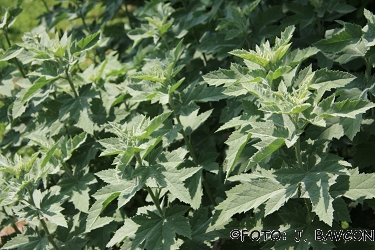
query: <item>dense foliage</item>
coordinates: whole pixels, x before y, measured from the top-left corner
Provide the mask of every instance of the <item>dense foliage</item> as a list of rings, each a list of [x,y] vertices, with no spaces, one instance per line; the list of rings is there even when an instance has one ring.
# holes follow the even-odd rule
[[[226,1],[220,0],[124,1],[62,0],[51,3],[43,0],[47,11],[39,17],[40,25],[22,35],[22,41],[11,41],[12,25],[22,11],[22,0],[15,7],[5,9],[1,18],[0,80],[0,220],[2,232],[1,249],[219,249],[353,249],[373,249],[375,245],[375,74],[375,16],[371,1],[317,0],[282,0]]]

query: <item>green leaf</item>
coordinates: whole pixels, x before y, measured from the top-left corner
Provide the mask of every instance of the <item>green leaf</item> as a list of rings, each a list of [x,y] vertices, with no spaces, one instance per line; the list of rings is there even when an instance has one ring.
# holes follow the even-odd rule
[[[242,127],[252,122],[254,122],[259,118],[255,116],[238,116],[240,117],[235,117],[230,120],[217,129],[215,132],[217,132],[231,128],[239,127],[243,126]]]
[[[351,222],[351,219],[347,204],[346,203],[344,199],[340,198],[336,198],[333,203],[334,213],[334,219],[337,221],[342,221]]]
[[[182,101],[183,105],[187,105],[192,101],[197,102],[201,102],[218,101],[225,98],[226,97],[223,93],[222,95],[223,88],[219,87],[209,87],[205,84],[200,82],[195,82],[191,84],[187,87],[187,88],[183,90]]]
[[[101,212],[105,209],[111,201],[115,199],[119,196],[120,192],[114,192],[109,195],[110,196],[104,197],[105,196],[100,197],[103,199],[96,200],[89,210],[89,214],[87,218],[86,227],[86,232],[89,232],[97,228],[103,227],[103,226],[108,224],[114,220],[114,218],[110,217],[100,217]]]
[[[236,162],[245,146],[250,139],[251,137],[251,133],[247,132],[248,127],[244,126],[246,127],[241,128],[241,130],[234,131],[229,137],[227,141],[225,142],[229,147],[226,158],[225,157],[226,172],[227,172],[226,176],[228,177],[233,170],[235,166]]]
[[[291,52],[286,54],[285,59],[285,64],[293,67],[298,65],[299,64],[303,61],[312,56],[313,56],[319,52],[320,51],[316,48],[312,47],[308,47],[308,48],[301,49],[297,49],[292,51]]]
[[[358,114],[365,113],[369,109],[375,107],[375,104],[361,99],[357,100],[346,100],[339,102],[334,102],[334,96],[332,95],[324,100],[317,106],[314,108],[313,112],[321,117],[342,117],[355,119]]]
[[[54,144],[47,152],[43,158],[43,160],[40,166],[40,167],[42,170],[51,158],[53,155],[59,144],[58,142]]]
[[[256,53],[257,52],[251,51],[239,50],[235,50],[229,53],[231,54],[241,58],[248,60],[257,64],[264,68],[265,68],[268,66],[269,62],[270,61],[261,56]]]
[[[92,34],[84,38],[77,42],[78,49],[79,48],[81,52],[82,51],[90,49],[95,46],[98,42],[100,37],[100,33],[98,32],[93,34]]]
[[[347,63],[352,60],[359,57],[364,57],[368,49],[362,39],[362,29],[359,25],[349,23],[345,23],[344,27],[341,31],[334,34],[329,38],[319,41],[313,45],[322,51],[323,51],[328,58],[343,64]]]
[[[166,112],[162,114],[153,118],[153,119],[142,126],[145,133],[142,134],[141,138],[148,138],[163,122],[173,113],[171,112]]]
[[[183,125],[184,129],[186,135],[190,135],[193,132],[203,123],[208,119],[211,114],[213,110],[209,110],[198,115],[198,111],[200,110],[196,110],[194,111],[188,115],[181,115],[180,118],[181,124]]]
[[[72,203],[74,204],[75,208],[83,212],[88,213],[89,209],[89,205],[90,197],[89,192],[90,190],[89,185],[96,183],[96,180],[93,174],[89,173],[84,174],[78,178],[65,178],[60,181],[58,185],[61,187],[61,193],[67,193],[72,194],[71,199]]]
[[[358,43],[358,42],[362,36],[362,28],[358,25],[353,24],[349,23],[345,23],[344,28],[339,32],[333,35],[329,38],[324,39],[314,44],[314,46],[323,51],[323,52],[338,53],[339,53],[351,46],[352,46]]]
[[[124,224],[124,225],[117,230],[114,235],[109,242],[108,242],[106,246],[109,247],[111,247],[118,243],[122,242],[126,237],[129,237],[134,238],[136,232],[139,227],[133,220],[129,219],[125,219]]]
[[[277,68],[278,69],[274,72],[270,71],[267,76],[267,79],[270,81],[278,79],[280,77],[288,72],[292,69],[290,66],[284,66]]]
[[[315,99],[314,97],[314,103],[316,104],[319,102],[326,91],[329,91],[334,88],[339,88],[344,87],[355,79],[355,76],[349,73],[345,72],[328,70],[329,69],[321,69],[319,70],[314,72],[314,76],[312,81],[309,87],[318,91],[317,92]]]
[[[334,243],[329,240],[325,241],[321,239],[317,240],[318,235],[316,234],[318,229],[324,232],[328,232],[328,230],[332,230],[332,227],[328,226],[314,218],[310,211],[306,211],[303,206],[299,203],[295,202],[290,202],[283,207],[282,207],[279,214],[282,219],[287,227],[283,230],[285,233],[285,240],[276,241],[276,242],[273,248],[276,249],[283,249],[288,248],[302,250],[311,248],[316,249],[329,250],[335,248]]]
[[[185,180],[185,183],[189,191],[191,198],[191,207],[194,209],[198,209],[201,205],[203,193],[202,182],[203,180],[202,169],[201,169],[195,173],[194,174],[194,175],[190,177]],[[193,171],[197,169],[192,169]]]
[[[363,38],[366,42],[366,46],[368,47],[373,46],[375,45],[374,37],[375,39],[375,17],[373,13],[366,9],[364,9],[364,15],[367,20],[367,24],[363,29],[364,35],[363,33]]]
[[[275,175],[282,179],[284,184],[296,187],[301,185],[301,197],[310,199],[312,204],[312,211],[316,213],[322,221],[331,226],[333,221],[333,199],[330,192],[330,188],[335,182],[339,175],[347,175],[346,167],[351,165],[346,162],[340,160],[340,158],[334,155],[323,153],[326,150],[324,145],[319,148],[311,144],[306,154],[302,160],[303,164],[302,168],[294,167],[296,168],[287,168],[276,171]],[[309,153],[314,151],[314,155]]]
[[[249,170],[274,152],[284,145],[285,141],[285,139],[284,138],[280,138],[268,137],[269,138],[264,138],[259,142],[253,145],[254,147],[258,149],[258,151],[252,156],[251,157],[245,171]]]
[[[136,231],[131,250],[135,250],[141,243],[145,241],[144,248],[151,250],[162,249],[172,249],[172,247],[176,247],[176,239],[175,241],[176,234],[189,238],[191,238],[191,230],[188,219],[184,215],[189,208],[180,205],[176,205],[168,208],[166,211],[165,217],[161,217],[155,213],[150,211],[145,215],[139,215],[132,218],[133,221],[139,225],[140,225],[137,231]]]
[[[61,195],[54,195],[51,191],[47,190],[42,193],[42,192],[38,189],[34,191],[33,196],[34,201],[35,205],[42,217],[44,217],[54,224],[67,228],[67,223],[62,213],[60,213],[64,208],[60,207],[60,202],[62,202],[61,197],[62,199]]]
[[[23,102],[33,96],[35,93],[37,91],[47,84],[51,82],[57,78],[55,78],[45,79],[47,78],[43,76],[43,77],[38,78],[27,91],[26,91],[21,100]]]
[[[127,34],[127,35],[130,39],[134,41],[133,48],[134,48],[144,39],[152,37],[155,33],[155,31],[147,28],[145,27],[140,27],[142,28],[138,28],[130,30]]]
[[[29,250],[38,250],[49,249],[52,247],[49,242],[47,237],[46,236],[42,237],[34,235],[32,236],[19,234],[6,243],[2,248],[3,249],[8,249]]]
[[[96,96],[97,92],[91,89],[91,83],[83,86],[79,89],[79,93],[80,93],[78,98],[71,97],[66,100],[61,107],[59,113],[59,119],[62,121],[69,122],[70,118],[76,122],[76,126],[82,129],[89,134],[93,134],[94,128],[94,124],[92,120],[92,113],[90,107],[91,107],[90,102],[91,99]]]
[[[131,76],[131,77],[136,79],[147,80],[147,81],[163,83],[166,79],[166,77],[162,76],[162,73],[156,72],[137,72],[137,73]]]
[[[195,208],[196,208],[197,203],[192,204],[192,199],[195,195],[194,191],[192,196],[185,184],[185,180],[190,177],[197,173],[200,169],[200,167],[188,168],[178,168],[179,165],[184,161],[184,157],[187,152],[184,149],[180,148],[169,153],[164,154],[159,157],[159,163],[166,169],[162,173],[165,177],[164,179],[167,186],[167,190],[176,198],[185,203],[190,204]]]
[[[127,149],[127,147],[123,148],[124,144],[119,138],[106,138],[99,141],[99,142],[102,146],[106,148],[100,155],[101,156],[115,155],[119,154],[125,150]]]
[[[219,70],[213,71],[203,76],[203,78],[209,85],[218,86],[224,84],[224,86],[228,86],[238,81],[237,78],[236,80],[237,76],[232,70],[220,69]]]
[[[112,184],[105,186],[97,191],[93,196],[96,200],[96,201],[89,210],[89,214],[87,220],[86,228],[86,232],[90,232],[92,230],[103,226],[111,222],[114,219],[110,217],[100,217],[100,215],[104,210],[114,199],[118,198],[118,209],[122,207],[128,203],[133,196],[143,187],[144,183],[142,182],[138,182],[134,179],[135,180],[120,180],[117,178],[113,178]]]
[[[343,175],[332,188],[332,194],[337,197],[344,196],[350,199],[358,201],[362,204],[365,199],[371,199],[375,198],[375,192],[373,188],[375,184],[374,179],[374,173],[369,174],[363,173],[359,173],[358,168],[349,171],[352,173],[349,177]]]
[[[119,175],[118,170],[114,169],[105,169],[107,170],[103,170],[96,173],[94,174],[97,176],[102,180],[108,184],[114,183],[118,183],[121,180]]]
[[[72,138],[70,138],[64,137],[61,141],[60,146],[61,154],[62,152],[63,161],[66,161],[70,159],[72,155],[72,153],[76,150],[86,141],[87,137],[87,133],[83,132],[79,134],[78,134]]]
[[[268,200],[273,197],[282,195],[284,192],[283,186],[274,180],[270,179],[262,179],[258,180],[254,180],[248,183],[243,183],[236,186],[230,190],[226,192],[227,198],[217,206],[216,205],[215,210],[221,211],[216,223],[220,225],[229,222],[229,220],[234,214],[246,212],[263,204]]]
[[[8,61],[12,59],[17,57],[19,54],[23,52],[24,48],[21,47],[15,44],[14,44],[3,54],[1,59],[0,60],[1,61]]]
[[[165,187],[168,185],[165,179],[166,178],[163,172],[166,171],[165,168],[160,165],[152,165],[150,166],[144,166],[136,168],[132,173],[132,177],[138,177],[141,182],[145,183],[150,179],[152,179],[156,181],[160,188],[161,187]]]
[[[306,135],[308,138],[315,139],[332,140],[333,138],[340,139],[343,135],[344,137],[344,129],[342,125],[338,122],[341,117],[339,118],[333,118],[325,119],[326,123],[324,127],[313,126],[307,129],[306,131]],[[345,118],[343,119],[347,119],[349,118]]]

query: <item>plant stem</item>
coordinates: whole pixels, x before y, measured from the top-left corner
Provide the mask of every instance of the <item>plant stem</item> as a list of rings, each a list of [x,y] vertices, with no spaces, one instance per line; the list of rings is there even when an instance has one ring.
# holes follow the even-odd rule
[[[146,185],[145,184],[146,189],[150,195],[157,209],[160,214],[160,216],[164,217],[165,216],[160,206],[160,202],[159,201],[156,197],[151,189],[151,188]],[[135,156],[137,161],[140,166],[142,166],[142,160],[138,151],[136,154],[135,152]]]
[[[137,161],[140,166],[144,165],[142,164],[142,160],[138,151],[136,154],[135,152],[135,156]]]
[[[50,13],[51,12],[45,0],[42,0],[43,3],[48,13]]]
[[[301,154],[300,143],[300,138],[298,138],[296,144],[295,148],[295,152],[298,163],[299,168],[302,170],[303,170],[302,158]]]
[[[57,245],[49,231],[47,225],[44,220],[44,219],[39,217],[39,215],[38,213],[38,217],[41,224],[44,230],[47,235],[48,240],[53,246],[56,250],[60,250],[60,249]],[[35,204],[34,200],[33,199],[32,193],[29,187],[30,186],[26,186],[27,192],[29,193],[29,197],[31,202],[31,205],[34,206],[35,209],[38,209]]]
[[[314,218],[311,215],[311,209],[312,209],[310,205],[309,204],[309,199],[306,198],[304,199],[307,211],[307,224],[311,224],[312,223]]]
[[[77,180],[76,176],[75,178],[72,172],[70,170],[66,164],[67,163],[63,163],[62,165],[65,171],[69,176],[71,178],[76,181],[77,181]]]
[[[192,27],[192,32],[193,36],[197,42],[197,44],[200,44],[200,42],[196,34],[194,27]],[[187,5],[185,1],[186,0],[181,0],[181,2],[186,12],[188,12]],[[205,53],[202,52],[203,59],[205,67],[206,65],[207,67],[207,59]]]
[[[91,32],[86,23],[84,17],[82,10],[82,7],[77,0],[75,1],[77,6],[79,9],[79,16],[81,19],[84,27],[86,31],[90,32],[89,33]]]
[[[48,240],[53,246],[56,250],[60,250],[60,249],[57,245],[55,241],[53,239],[51,235],[45,222],[43,218],[41,219],[40,220],[41,224],[47,235]]]
[[[161,36],[161,37],[165,44],[168,50],[170,50],[170,48],[164,35]]]
[[[76,99],[79,98],[78,93],[77,93],[72,80],[71,77],[70,73],[69,72],[69,68],[68,66],[65,70],[66,78],[68,80],[69,84],[71,87],[73,91],[74,95]]]
[[[189,139],[187,137],[183,129],[180,131],[183,137],[185,143],[190,153],[194,163],[198,166],[198,159],[195,154],[192,146]],[[209,186],[205,178],[203,176],[203,185],[211,202],[214,206],[218,206],[217,205],[209,187]],[[169,102],[171,106],[171,107],[174,111],[174,106],[172,98],[172,94],[170,92],[169,97]],[[176,118],[179,124],[182,125],[181,120],[180,122],[179,116],[175,115]]]
[[[192,27],[192,32],[194,37],[198,44],[200,44],[200,42],[196,34],[195,29],[196,28]],[[207,66],[207,60],[206,56],[204,52],[202,52],[202,54],[204,62],[204,66]]]
[[[374,95],[370,92],[369,95],[371,102],[375,103],[375,99]],[[371,112],[372,116],[375,116],[375,108],[371,108]]]
[[[298,165],[301,170],[303,170],[302,155],[301,156],[300,141],[300,137],[298,137],[297,141],[294,147],[295,149],[295,154],[297,159]],[[293,116],[289,116],[291,119],[297,131],[299,129],[298,124],[298,114],[297,114]]]
[[[370,81],[371,75],[372,65],[370,61],[369,60],[365,58],[364,60],[365,60],[366,69],[365,72],[365,76],[368,84],[369,79]]]
[[[370,61],[369,60],[365,58],[364,61],[365,59],[366,71],[365,69],[366,86],[367,86],[370,81],[371,75],[372,65]],[[370,100],[373,102],[375,102],[375,99],[371,92],[370,91],[369,96]],[[371,112],[372,116],[375,116],[375,108],[371,108]]]
[[[4,35],[8,45],[8,47],[11,47],[11,43],[8,35],[8,31],[7,27],[4,27],[3,32],[4,30]]]
[[[212,194],[208,184],[204,176],[203,178],[203,185],[211,202],[214,206],[217,206],[217,204],[213,196],[213,194]]]
[[[125,6],[125,12],[128,18],[129,24],[131,28],[132,29],[136,28],[135,27],[131,20],[130,15],[130,13],[127,6],[126,2],[126,0],[124,4]]]
[[[146,186],[146,188],[152,199],[161,217],[162,215],[163,219],[165,215],[164,214],[160,206],[160,202],[159,201],[155,196],[153,192],[150,187]]]
[[[17,58],[13,58],[15,59],[11,59],[14,61],[18,68],[23,78],[26,78],[26,76]],[[11,43],[8,35],[8,31],[7,27],[3,27],[5,28],[3,29],[5,38],[9,47],[11,47]]]

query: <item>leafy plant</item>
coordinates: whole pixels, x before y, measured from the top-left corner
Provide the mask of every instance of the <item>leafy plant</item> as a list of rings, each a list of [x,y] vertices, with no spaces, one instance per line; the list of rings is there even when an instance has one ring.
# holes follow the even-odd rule
[[[21,41],[10,41],[11,26],[22,9],[22,1],[4,11],[0,28],[6,43],[2,45],[0,65],[0,135],[0,193],[1,249],[232,249],[236,247],[271,249],[351,249],[353,244],[363,248],[372,248],[371,233],[374,228],[374,131],[374,14],[365,7],[361,17],[350,15],[359,10],[346,1],[230,1],[136,1],[70,1],[44,2],[47,11],[39,17],[40,25],[31,31],[26,30]]]

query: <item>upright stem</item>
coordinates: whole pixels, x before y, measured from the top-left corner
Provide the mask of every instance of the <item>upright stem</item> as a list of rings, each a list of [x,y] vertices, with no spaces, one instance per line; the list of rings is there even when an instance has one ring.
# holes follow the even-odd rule
[[[71,178],[76,181],[78,181],[76,177],[75,178],[73,174],[65,162],[62,164],[62,165],[65,171],[69,176]]]
[[[86,24],[82,10],[82,7],[78,1],[75,1],[77,6],[79,9],[79,15],[82,21],[84,27],[86,31],[91,32],[87,25]]]
[[[142,160],[139,153],[135,153],[135,156],[137,161],[140,167],[141,166],[143,165]]]
[[[193,159],[193,161],[198,167],[198,159],[196,156],[192,146],[184,131],[182,130],[181,129],[181,133],[183,137],[185,143]],[[203,178],[203,185],[212,204],[215,206],[217,205],[209,187],[209,186],[205,178]],[[169,94],[169,102],[171,106],[172,109],[175,110],[172,98],[172,94]],[[179,116],[175,115],[175,116],[177,120],[180,125],[182,124],[179,118]]]
[[[308,218],[307,224],[311,224],[312,223],[314,218],[311,215],[311,211],[312,209],[310,205],[309,204],[309,199],[306,198],[304,199],[307,211],[307,220]]]
[[[163,34],[161,37],[165,44],[168,50],[170,50],[170,48],[165,37],[164,36]]]
[[[199,40],[196,34],[194,27],[192,27],[192,33],[194,37],[198,44],[200,44]],[[181,2],[186,12],[188,12],[187,5],[185,1],[186,0],[182,0]],[[205,53],[202,52],[204,63],[205,66],[207,66],[207,59]]]
[[[66,78],[68,80],[69,84],[71,87],[73,91],[74,95],[76,99],[79,98],[78,93],[77,93],[72,80],[71,77],[70,73],[69,72],[69,68],[68,66],[65,70]]]
[[[164,214],[160,206],[160,202],[159,201],[154,194],[151,188],[147,186],[146,187],[146,188],[152,199],[160,215],[160,216],[164,217]],[[138,163],[141,168],[142,165],[142,160],[138,151],[136,154],[135,152],[135,156]]]
[[[200,42],[196,34],[195,29],[196,28],[192,27],[192,32],[194,37],[198,44],[200,44]],[[207,60],[206,56],[204,52],[202,52],[202,54],[204,62],[204,66],[207,66]]]
[[[48,229],[48,227],[43,218],[39,218],[39,214],[38,216],[39,220],[47,236],[48,240],[53,246],[56,250],[60,250],[60,249],[56,243],[53,239],[53,238]],[[33,199],[32,193],[29,187],[27,186],[26,188],[29,194],[29,196],[32,206],[34,206],[37,210],[35,203]]]
[[[8,35],[8,31],[7,27],[3,27],[5,28],[3,29],[5,38],[9,47],[11,47],[11,43],[9,38]]]
[[[150,187],[146,186],[146,188],[152,199],[160,215],[160,216],[164,217],[164,214],[160,206],[159,200],[156,198],[153,192]]]
[[[369,83],[371,76],[372,65],[370,61],[369,60],[365,58],[364,61],[365,59],[366,70],[365,70],[366,86]],[[370,93],[369,94],[370,100],[373,102],[375,102],[375,100],[374,96]],[[375,116],[375,108],[371,108],[371,112],[372,116]]]
[[[365,60],[366,69],[365,72],[365,76],[367,81],[369,81],[371,77],[372,64],[371,63],[368,59],[365,58],[364,60]]]
[[[302,156],[301,153],[300,142],[300,138],[298,138],[296,143],[294,147],[295,149],[295,154],[297,159],[298,165],[301,170],[303,170]],[[299,129],[298,124],[298,114],[295,115],[290,117],[294,125],[297,130]]]
[[[48,240],[53,246],[56,250],[60,250],[60,249],[57,245],[55,241],[53,239],[51,235],[45,222],[43,218],[41,219],[40,220],[41,224],[47,235]]]
[[[129,24],[131,28],[132,29],[136,28],[135,27],[131,20],[130,15],[130,13],[128,9],[126,1],[125,2],[124,6],[125,4],[125,12],[128,18]]]
[[[300,138],[298,138],[296,144],[295,148],[295,152],[298,163],[299,168],[302,169],[303,169],[302,159],[300,145]]]
[[[18,68],[20,72],[24,79],[25,77],[26,79],[26,76],[17,58],[13,58],[15,59],[11,59],[14,61]],[[11,43],[9,38],[8,36],[8,32],[7,27],[3,27],[5,28],[3,29],[5,38],[9,47],[11,47]]]
[[[370,92],[369,94],[371,102],[375,103],[375,99],[374,95]],[[375,108],[371,108],[371,112],[372,116],[375,116]]]
[[[42,0],[43,3],[48,13],[49,12],[50,13],[51,12],[45,0]]]

